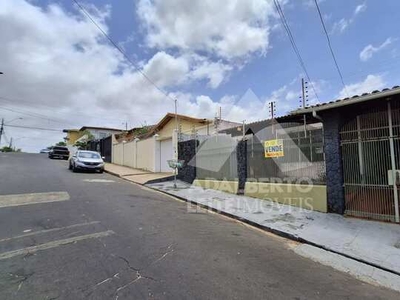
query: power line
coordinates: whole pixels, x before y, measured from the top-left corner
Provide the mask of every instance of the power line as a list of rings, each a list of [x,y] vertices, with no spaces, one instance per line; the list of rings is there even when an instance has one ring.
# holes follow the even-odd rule
[[[5,132],[3,132],[3,135],[7,145],[8,143],[9,145],[9,140]]]
[[[63,132],[63,130],[61,129],[55,129],[39,127],[26,126],[18,125],[4,125],[5,127],[22,128],[26,129],[41,130],[48,131],[59,132]]]
[[[86,16],[98,29],[108,40],[124,57],[141,75],[159,91],[164,95],[174,101],[176,100],[169,95],[162,89],[152,80],[140,69],[135,65],[135,64],[129,57],[111,38],[97,23],[91,16],[87,10],[76,0],[72,0],[78,7]]]
[[[325,33],[330,51],[335,65],[338,73],[347,96],[349,96],[346,85],[345,85],[343,77],[339,66],[335,55],[332,47],[328,32],[327,31],[324,20],[323,19],[321,11],[319,7],[318,2],[317,0],[314,0],[319,16],[321,23]]]
[[[68,123],[67,121],[63,121],[49,118],[47,116],[35,113],[26,112],[22,110],[14,109],[0,106],[0,109],[9,111],[14,112],[20,114],[29,116],[45,120],[55,122],[62,124],[67,124],[72,125],[72,123]]]
[[[304,61],[301,56],[300,52],[297,46],[292,33],[288,24],[286,18],[278,0],[274,0],[275,7],[278,13],[283,26],[286,32],[293,49],[307,78],[318,101],[320,101],[317,93],[313,83],[310,77],[306,67]]]
[[[12,104],[15,102],[20,102],[27,103],[31,105],[33,105],[32,101],[30,101],[18,98],[12,98],[8,97],[0,96],[0,102],[11,102]],[[47,116],[43,114],[35,113],[36,115],[41,116],[46,119],[51,121],[58,122],[62,124],[68,124],[72,126],[74,126],[77,124],[70,123],[62,119],[58,119],[58,121],[55,119],[51,119],[47,117]],[[98,117],[90,116],[84,113],[75,110],[73,113],[75,115],[80,115],[85,117],[85,119],[94,119],[98,120]],[[109,120],[114,122],[120,122],[120,118],[114,118],[106,117],[102,116],[101,120]],[[53,110],[51,114],[56,114],[60,112],[54,112],[54,106],[46,105],[41,105],[49,109]],[[6,108],[0,106],[0,109],[6,109],[4,110],[14,111],[10,108]],[[29,114],[18,110],[14,109],[16,111],[15,112],[23,114]],[[152,116],[155,114],[142,114],[140,115]]]

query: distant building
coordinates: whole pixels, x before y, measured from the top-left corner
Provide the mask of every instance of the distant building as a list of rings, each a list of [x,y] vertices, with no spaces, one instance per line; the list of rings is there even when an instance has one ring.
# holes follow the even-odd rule
[[[103,127],[83,126],[82,128],[78,129],[64,129],[63,132],[68,134],[67,135],[64,139],[66,141],[67,145],[73,145],[78,141],[82,141],[87,139],[88,137],[85,133],[89,132],[94,138],[96,140],[102,139],[114,134],[122,132],[122,130],[113,128]]]
[[[77,140],[79,139],[80,135],[79,129],[64,129],[63,132],[66,133],[67,133],[67,135],[64,139],[67,145],[74,145]]]
[[[123,131],[122,129],[111,128],[103,127],[98,127],[84,126],[79,130],[82,134],[83,133],[86,131],[90,132],[90,134],[92,134],[95,140],[105,138],[113,134],[119,133]]]

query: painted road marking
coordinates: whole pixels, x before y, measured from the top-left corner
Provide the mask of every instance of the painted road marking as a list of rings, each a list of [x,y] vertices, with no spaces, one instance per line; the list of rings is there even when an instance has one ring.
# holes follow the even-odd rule
[[[90,239],[105,237],[116,233],[111,230],[107,231],[84,235],[65,239],[53,241],[35,246],[28,247],[7,252],[1,253],[0,256],[0,260],[8,259],[17,256],[36,253],[36,252],[51,249],[63,245],[65,245],[85,240]]]
[[[9,207],[25,205],[45,203],[54,202],[65,201],[70,199],[69,193],[65,192],[47,192],[45,193],[38,193],[18,194],[4,195],[0,195],[0,208],[5,207]]]
[[[87,182],[95,182],[102,183],[115,182],[114,180],[102,179],[85,179],[82,181]]]
[[[58,228],[54,228],[50,229],[35,231],[36,232],[31,232],[17,236],[1,239],[0,238],[0,242],[4,242],[6,241],[18,239],[35,235],[42,234],[46,233],[59,231],[67,229],[79,227],[88,225],[97,224],[101,222],[99,221],[94,221],[90,222],[77,224],[72,225]]]

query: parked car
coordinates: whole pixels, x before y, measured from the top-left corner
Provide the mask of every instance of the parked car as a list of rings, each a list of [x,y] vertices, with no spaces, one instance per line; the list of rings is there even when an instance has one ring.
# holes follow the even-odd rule
[[[84,170],[97,171],[101,173],[103,173],[104,169],[104,163],[103,159],[98,152],[93,151],[89,151],[79,150],[74,154],[73,154],[69,160],[69,169],[75,172],[79,170]]]
[[[55,146],[48,152],[48,156],[50,159],[57,158],[61,158],[67,160],[69,157],[69,151],[67,147],[59,146]]]
[[[50,149],[42,149],[41,148],[40,153],[49,153],[50,151]]]

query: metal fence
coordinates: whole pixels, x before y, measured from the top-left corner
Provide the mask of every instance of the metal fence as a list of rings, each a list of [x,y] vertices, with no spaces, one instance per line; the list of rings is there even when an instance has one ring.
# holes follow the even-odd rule
[[[400,132],[400,110],[398,104],[385,103],[379,106],[355,117],[342,127],[340,134],[343,163],[346,214],[361,217],[390,221],[395,221],[398,216],[398,186],[399,182]]]
[[[300,123],[275,123],[263,129],[247,140],[247,144],[248,178],[256,180],[267,180],[271,182],[303,183],[324,184],[326,183],[324,155],[323,150],[323,131],[321,123],[309,124],[305,125]],[[283,147],[283,152],[281,156],[272,158],[265,156],[265,141],[279,140]]]
[[[236,153],[237,141],[229,136],[225,135],[217,135],[213,136],[205,136],[201,139],[198,139],[200,143],[196,151],[196,156],[197,178],[202,179],[231,180],[237,179],[238,175],[237,168],[237,160]]]

